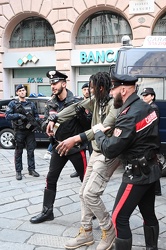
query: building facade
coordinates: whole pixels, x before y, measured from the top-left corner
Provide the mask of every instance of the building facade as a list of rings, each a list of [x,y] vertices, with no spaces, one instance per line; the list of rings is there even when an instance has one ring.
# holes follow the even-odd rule
[[[131,39],[134,46],[142,46],[146,36],[166,36],[166,6],[165,1],[161,0],[76,0],[0,0],[0,99],[15,96],[15,87],[21,83],[26,85],[28,94],[34,93],[39,94],[50,95],[50,88],[46,73],[49,69],[56,69],[68,75],[68,88],[72,90],[75,94],[80,95],[82,84],[88,81],[90,76],[98,71],[108,71],[110,64],[116,62],[116,53],[121,44],[121,39],[124,35],[128,35]],[[162,42],[166,45],[166,41],[164,39]]]

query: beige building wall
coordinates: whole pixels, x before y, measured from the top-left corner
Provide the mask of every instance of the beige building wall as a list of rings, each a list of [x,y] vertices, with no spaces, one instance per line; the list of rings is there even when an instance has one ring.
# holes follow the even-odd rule
[[[0,0],[0,98],[3,98],[4,94],[4,84],[7,84],[7,81],[4,77],[3,70],[3,62],[2,55],[7,52],[12,51],[29,51],[29,49],[9,49],[9,43],[12,32],[16,25],[22,20],[31,16],[38,16],[46,19],[51,25],[55,33],[56,39],[56,43],[54,47],[44,48],[44,49],[56,51],[56,69],[66,73],[69,77],[69,89],[70,87],[70,80],[72,80],[71,69],[71,49],[96,48],[102,48],[103,44],[97,45],[75,45],[75,38],[78,30],[83,21],[90,15],[101,10],[109,10],[118,13],[128,20],[133,33],[133,45],[138,46],[142,45],[144,38],[152,33],[153,28],[159,17],[166,12],[166,5],[164,0],[158,0],[154,1],[154,13],[146,13],[131,15],[129,13],[129,0],[56,0]],[[111,47],[119,47],[121,44],[111,44]],[[110,44],[104,44],[104,47],[110,47]],[[30,52],[37,49],[35,48],[30,48]],[[41,48],[37,48],[39,50],[44,50]]]

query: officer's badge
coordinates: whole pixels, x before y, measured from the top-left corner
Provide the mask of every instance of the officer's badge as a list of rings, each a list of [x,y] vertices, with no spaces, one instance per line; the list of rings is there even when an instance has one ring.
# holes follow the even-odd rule
[[[115,128],[113,134],[115,137],[119,137],[122,132],[122,130],[118,128]]]
[[[56,71],[49,71],[49,73],[48,73],[50,78],[52,79],[56,73]]]

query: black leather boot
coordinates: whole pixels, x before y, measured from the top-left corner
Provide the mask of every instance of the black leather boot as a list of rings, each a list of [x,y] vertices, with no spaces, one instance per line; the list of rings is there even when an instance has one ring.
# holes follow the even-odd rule
[[[125,239],[115,238],[115,250],[131,250],[132,248],[132,238],[128,239]]]
[[[78,177],[80,175],[76,172],[73,173],[69,176],[72,178]]]
[[[161,196],[162,195],[161,188],[160,180],[158,180],[157,182],[156,180],[155,187],[155,195],[157,196]]]
[[[145,238],[146,250],[158,250],[158,242],[159,230],[159,226],[158,224],[155,226],[148,226],[144,225],[144,234]]]
[[[55,200],[55,192],[51,190],[47,189],[45,189],[44,193],[43,204],[43,208],[41,213],[35,216],[30,219],[30,222],[35,224],[36,223],[40,223],[45,221],[49,221],[54,219],[53,209],[53,205]]]

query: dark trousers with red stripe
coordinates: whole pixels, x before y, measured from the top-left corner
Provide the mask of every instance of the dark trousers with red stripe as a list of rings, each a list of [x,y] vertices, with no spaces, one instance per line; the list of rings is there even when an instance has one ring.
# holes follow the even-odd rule
[[[126,239],[128,239],[132,237],[132,235],[130,227],[129,222],[130,217],[137,205],[139,209],[144,221],[143,223],[148,226],[154,226],[158,225],[158,221],[155,214],[155,182],[150,184],[142,185],[136,185],[124,183],[122,181],[122,183],[119,189],[115,202],[112,215],[112,220],[115,227],[116,233],[117,238]]]
[[[85,150],[69,155],[65,156],[60,156],[55,149],[53,149],[51,158],[50,162],[49,171],[47,175],[46,182],[46,189],[52,190],[52,191],[56,192],[57,184],[57,182],[59,178],[61,172],[68,160],[71,161],[74,166],[75,169],[78,173],[81,181],[82,183],[83,179],[86,170],[87,164],[86,155]]]

